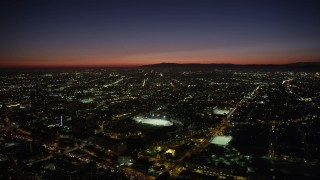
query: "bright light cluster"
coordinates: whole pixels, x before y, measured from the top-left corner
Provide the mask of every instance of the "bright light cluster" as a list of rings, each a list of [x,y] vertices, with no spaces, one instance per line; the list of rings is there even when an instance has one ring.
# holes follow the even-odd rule
[[[212,144],[214,144],[222,146],[229,145],[227,144],[231,141],[232,137],[230,136],[215,136],[211,141]]]
[[[173,124],[172,122],[167,120],[156,118],[145,118],[138,117],[134,118],[135,121],[139,123],[147,124],[157,126],[172,126]]]

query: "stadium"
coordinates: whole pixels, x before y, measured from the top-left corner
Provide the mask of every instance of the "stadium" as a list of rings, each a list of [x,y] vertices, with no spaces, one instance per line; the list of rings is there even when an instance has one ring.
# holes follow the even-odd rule
[[[138,123],[151,125],[156,126],[172,126],[173,124],[174,123],[170,121],[165,119],[165,115],[163,118],[155,117],[136,117],[132,119],[134,120]]]

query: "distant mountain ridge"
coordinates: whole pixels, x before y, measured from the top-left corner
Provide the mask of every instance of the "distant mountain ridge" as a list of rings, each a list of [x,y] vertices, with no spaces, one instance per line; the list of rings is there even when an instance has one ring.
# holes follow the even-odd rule
[[[176,63],[163,63],[146,65],[140,66],[143,68],[188,68],[186,69],[195,68],[202,68],[206,69],[210,68],[235,69],[245,69],[274,70],[310,70],[314,71],[315,70],[320,71],[320,61],[318,62],[302,62],[283,64],[233,64],[229,63],[223,64],[217,64],[213,63],[211,64],[191,63],[182,64]]]

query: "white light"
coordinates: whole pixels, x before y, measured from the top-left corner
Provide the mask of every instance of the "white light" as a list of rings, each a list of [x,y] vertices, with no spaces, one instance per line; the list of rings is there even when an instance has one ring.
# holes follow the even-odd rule
[[[60,126],[63,126],[63,117],[61,115],[60,120]]]
[[[227,144],[231,141],[232,137],[230,136],[217,136],[215,137],[211,140],[212,145],[213,144],[214,144],[222,146],[229,145]]]
[[[136,122],[146,124],[158,126],[170,126],[174,124],[170,121],[161,119],[151,118],[140,119],[134,118],[134,119]]]

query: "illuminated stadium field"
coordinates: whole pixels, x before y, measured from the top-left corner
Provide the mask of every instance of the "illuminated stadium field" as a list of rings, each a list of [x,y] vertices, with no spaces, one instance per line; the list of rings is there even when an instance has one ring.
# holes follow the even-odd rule
[[[171,126],[174,124],[171,121],[157,118],[145,118],[135,117],[137,118],[133,118],[136,122],[144,124],[147,124],[155,126]]]
[[[212,144],[215,144],[221,146],[229,145],[227,144],[231,141],[232,137],[230,136],[218,136],[214,137],[211,141]]]

